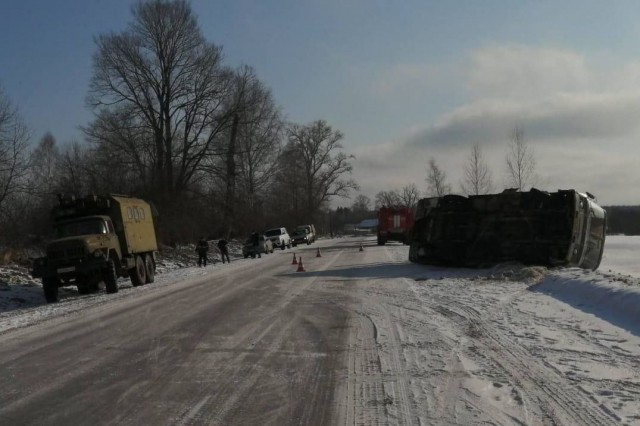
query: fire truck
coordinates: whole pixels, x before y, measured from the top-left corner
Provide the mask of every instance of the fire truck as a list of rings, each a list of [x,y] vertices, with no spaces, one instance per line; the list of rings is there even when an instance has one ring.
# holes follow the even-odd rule
[[[388,241],[398,241],[409,245],[410,235],[414,220],[412,209],[405,207],[382,207],[378,212],[377,245],[384,245]]]

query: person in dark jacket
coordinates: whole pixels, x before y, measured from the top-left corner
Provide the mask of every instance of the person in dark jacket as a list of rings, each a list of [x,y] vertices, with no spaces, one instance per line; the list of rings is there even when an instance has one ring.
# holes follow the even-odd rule
[[[255,254],[257,254],[259,258],[261,258],[260,241],[259,235],[255,230],[251,235],[251,239]]]
[[[209,249],[209,245],[205,238],[203,236],[198,242],[196,246],[196,251],[198,254],[198,266],[205,266],[206,268],[207,260],[207,253]]]
[[[223,265],[225,262],[225,256],[227,261],[229,263],[231,262],[230,261],[228,249],[228,242],[224,239],[220,239],[217,244],[218,247],[220,251]]]

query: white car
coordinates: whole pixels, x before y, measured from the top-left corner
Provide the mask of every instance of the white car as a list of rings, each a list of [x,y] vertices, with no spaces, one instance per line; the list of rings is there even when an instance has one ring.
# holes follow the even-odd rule
[[[278,228],[274,228],[267,230],[264,234],[270,239],[272,243],[274,248],[279,246],[283,251],[286,247],[291,248],[292,242],[291,244],[291,239],[285,227],[280,227]]]

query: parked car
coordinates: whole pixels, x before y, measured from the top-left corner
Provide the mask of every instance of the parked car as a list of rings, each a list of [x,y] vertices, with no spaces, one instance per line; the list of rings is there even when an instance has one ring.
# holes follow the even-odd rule
[[[299,244],[307,244],[307,245],[311,244],[311,239],[310,241],[309,234],[303,229],[296,229],[291,235],[292,244],[293,248]]]
[[[260,254],[264,253],[265,254],[274,252],[274,248],[272,243],[270,239],[264,235],[260,235],[259,238],[260,242],[259,246]],[[244,258],[248,258],[250,255],[253,259],[258,253],[255,249],[255,247],[251,238],[248,238],[243,245],[242,251]]]
[[[315,226],[312,224],[308,224],[306,225],[300,225],[296,227],[296,230],[304,230],[307,235],[308,243],[309,244],[315,242],[316,238],[316,233]]]
[[[270,239],[274,247],[280,247],[283,251],[286,247],[291,248],[291,244],[292,244],[290,236],[287,231],[285,227],[280,227],[274,228],[265,231],[265,235]]]

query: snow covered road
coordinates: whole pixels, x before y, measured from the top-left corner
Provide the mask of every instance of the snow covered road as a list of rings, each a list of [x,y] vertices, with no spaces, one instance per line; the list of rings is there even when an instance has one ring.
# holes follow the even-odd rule
[[[407,263],[408,247],[400,245],[375,246],[375,238],[321,240],[322,257],[315,257],[316,245],[295,250],[303,256],[306,272],[295,272],[291,250],[205,269],[187,268],[159,275],[156,284],[122,290],[119,294],[66,297],[63,302],[0,313],[0,422],[4,424],[281,424],[410,425],[471,424],[583,425],[640,424],[640,288],[636,279],[608,271],[606,253],[603,272],[506,265],[484,270],[435,268]]]

